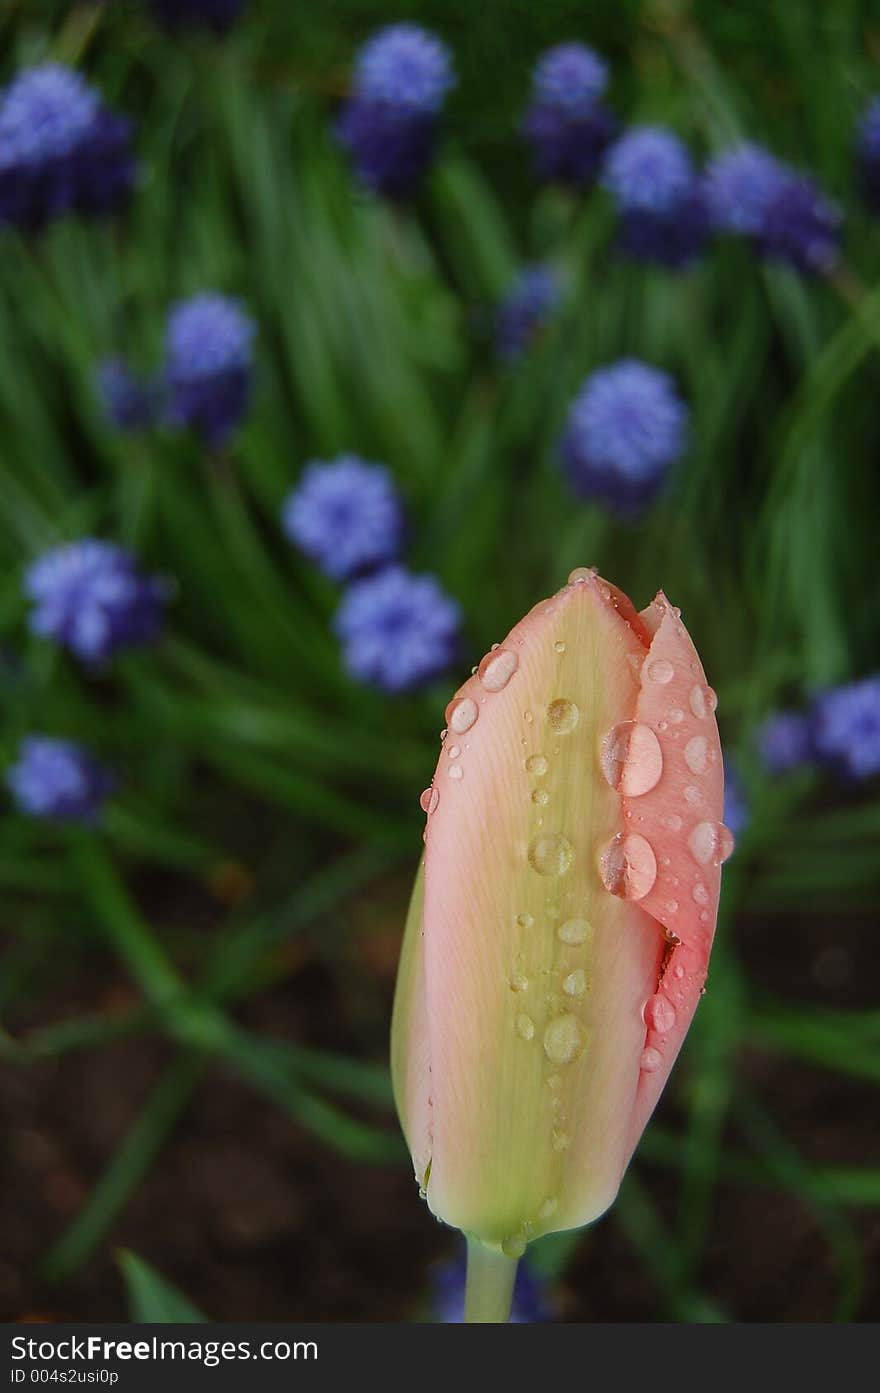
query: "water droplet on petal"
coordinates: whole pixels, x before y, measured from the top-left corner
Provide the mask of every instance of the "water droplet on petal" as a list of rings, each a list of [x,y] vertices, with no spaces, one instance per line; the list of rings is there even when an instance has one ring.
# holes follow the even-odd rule
[[[681,830],[683,823],[682,818],[676,814],[671,814],[661,818],[661,825],[671,831],[677,832]]]
[[[543,1040],[545,1053],[550,1061],[556,1064],[565,1064],[571,1062],[582,1053],[585,1043],[584,1031],[576,1016],[569,1012],[552,1019],[545,1028]]]
[[[552,729],[559,734],[567,734],[572,732],[578,724],[580,713],[577,704],[565,698],[559,698],[550,703],[547,710],[547,718]]]
[[[519,927],[529,929],[534,923],[534,918],[529,912],[522,912],[517,915],[516,921]]]
[[[684,759],[689,770],[694,774],[703,774],[708,766],[708,743],[705,736],[693,736],[687,743],[684,750]]]
[[[660,1034],[667,1034],[675,1024],[676,1018],[676,1009],[663,993],[657,993],[646,1002],[643,1013],[646,1025]]]
[[[535,805],[544,806],[549,802],[549,794],[545,788],[536,788],[531,795],[531,800]]]
[[[672,663],[666,659],[658,659],[648,664],[647,675],[650,680],[658,684],[664,685],[671,681],[674,675],[674,669]]]
[[[529,1015],[522,1013],[516,1017],[516,1031],[519,1037],[527,1042],[534,1038],[535,1031],[534,1023]]]
[[[653,849],[648,841],[641,835],[618,833],[607,846],[600,859],[600,872],[605,888],[618,897],[633,900],[640,900],[648,894],[655,883],[657,875],[657,864]]]
[[[562,654],[565,652],[566,648],[564,641],[559,640],[554,643],[554,651],[558,654]]]
[[[455,744],[450,747],[447,752],[448,756],[451,760],[457,759],[461,753],[461,749],[459,745]]]
[[[667,720],[672,724],[680,724],[684,719],[684,713],[682,709],[677,707],[672,707],[667,713]]]
[[[579,583],[583,583],[595,578],[596,572],[594,568],[578,567],[571,571],[568,577],[568,584],[573,585]]]
[[[451,780],[460,781],[463,776],[463,770],[461,765],[457,764],[454,764],[449,768],[448,775]]]
[[[684,792],[684,797],[688,804],[694,807],[700,807],[705,801],[702,791],[696,786],[690,785],[685,787]]]
[[[514,973],[510,978],[509,985],[512,992],[524,992],[528,990],[529,984],[528,978],[523,973]]]
[[[646,725],[630,721],[615,725],[604,738],[600,758],[603,773],[610,786],[629,798],[639,796],[654,788],[659,781],[663,770],[663,756],[659,741],[655,733]]]
[[[587,984],[586,972],[582,969],[576,969],[566,975],[562,982],[563,992],[567,995],[573,997],[580,997],[585,993]]]
[[[707,822],[698,823],[694,828],[689,839],[689,847],[696,861],[702,865],[710,864],[719,865],[729,857],[733,849],[734,839],[729,829],[723,823]]]
[[[717,697],[712,688],[698,683],[692,687],[689,696],[689,702],[691,710],[698,719],[705,719],[717,709]]]
[[[557,1152],[561,1152],[567,1149],[570,1144],[570,1138],[567,1133],[560,1129],[553,1129],[552,1138],[553,1149]]]
[[[567,838],[560,834],[546,834],[536,838],[529,847],[528,858],[531,865],[538,873],[547,876],[560,876],[566,873],[570,867],[573,857],[573,849]]]
[[[557,936],[563,943],[576,946],[586,943],[592,936],[593,931],[592,926],[587,920],[578,918],[571,918],[562,923],[557,930]]]
[[[526,771],[537,776],[541,776],[547,773],[548,763],[546,759],[543,755],[537,754],[526,759],[525,764]]]
[[[541,1204],[538,1214],[540,1219],[546,1219],[552,1216],[558,1207],[558,1201],[556,1197],[550,1196]]]
[[[667,901],[665,905],[666,912],[672,915],[678,912],[679,905],[678,900],[672,899]]]
[[[478,671],[480,680],[483,686],[487,691],[496,692],[506,687],[518,666],[518,656],[514,651],[498,648],[485,656],[479,665]]]
[[[692,897],[695,902],[700,905],[706,905],[709,901],[709,893],[704,883],[699,880],[694,886],[692,892]]]
[[[455,733],[462,734],[469,730],[478,719],[479,709],[475,701],[471,697],[455,698],[446,708],[445,717],[448,725]]]
[[[641,1056],[640,1067],[645,1072],[654,1072],[659,1068],[662,1063],[662,1057],[659,1051],[653,1047],[649,1047],[644,1049]]]
[[[517,1259],[521,1258],[526,1251],[527,1241],[523,1235],[519,1234],[503,1240],[501,1244],[501,1250],[507,1257]]]
[[[421,793],[419,801],[422,809],[429,817],[435,811],[439,801],[439,791],[435,788],[430,786]]]

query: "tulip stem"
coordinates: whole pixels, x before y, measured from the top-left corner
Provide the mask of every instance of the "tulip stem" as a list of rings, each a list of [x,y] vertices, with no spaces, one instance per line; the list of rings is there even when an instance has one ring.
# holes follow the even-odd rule
[[[503,1253],[485,1246],[478,1239],[467,1237],[467,1274],[465,1300],[465,1323],[506,1323],[509,1318],[518,1260],[507,1256]]]

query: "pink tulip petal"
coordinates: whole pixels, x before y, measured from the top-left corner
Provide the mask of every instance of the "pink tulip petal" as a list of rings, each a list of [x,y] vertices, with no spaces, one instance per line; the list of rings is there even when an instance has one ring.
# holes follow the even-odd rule
[[[432,1151],[431,1071],[424,966],[424,942],[422,930],[424,895],[424,862],[421,863],[412,892],[399,965],[392,1024],[391,1072],[397,1109],[412,1158],[417,1181],[423,1186]]]

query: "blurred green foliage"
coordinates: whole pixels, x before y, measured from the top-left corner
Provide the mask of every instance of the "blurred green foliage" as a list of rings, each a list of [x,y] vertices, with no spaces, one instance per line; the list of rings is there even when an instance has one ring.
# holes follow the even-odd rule
[[[635,1170],[615,1214],[680,1319],[719,1319],[698,1281],[714,1189],[721,1179],[786,1188],[819,1216],[838,1267],[840,1317],[859,1312],[859,1262],[848,1207],[880,1205],[880,1167],[812,1165],[802,1158],[736,1073],[744,1042],[877,1084],[880,1010],[827,1010],[773,997],[739,960],[733,916],[873,911],[880,886],[878,791],[840,794],[811,772],[773,786],[749,758],[750,730],[771,706],[877,666],[880,304],[880,238],[853,196],[853,121],[876,82],[880,16],[877,4],[567,3],[422,3],[417,15],[453,45],[460,83],[449,108],[443,155],[412,208],[390,209],[356,192],[328,130],[355,45],[373,28],[416,7],[363,0],[317,6],[257,4],[229,39],[166,38],[137,4],[17,4],[0,13],[6,72],[48,54],[80,64],[112,104],[136,117],[142,178],[129,212],[105,227],[64,221],[33,242],[4,232],[0,270],[0,612],[4,761],[29,728],[76,737],[126,773],[100,835],[66,833],[5,814],[0,825],[0,877],[8,932],[0,1005],[13,1020],[36,1010],[60,942],[119,957],[142,998],[127,1014],[88,1016],[35,1030],[2,1047],[13,1064],[150,1028],[167,1033],[177,1049],[138,1122],[47,1261],[60,1279],[92,1252],[154,1158],[210,1057],[222,1057],[320,1139],[362,1162],[404,1154],[395,1132],[351,1117],[350,1098],[389,1107],[385,1066],[245,1032],[235,1021],[236,1002],[260,989],[274,950],[363,893],[381,871],[414,862],[421,829],[416,797],[430,775],[447,688],[392,702],[347,680],[328,624],[339,594],[282,541],[277,509],[306,459],[350,448],[392,466],[412,516],[411,564],[438,573],[467,614],[468,665],[576,564],[594,563],[643,606],[661,584],[683,609],[718,695],[726,745],[740,752],[753,816],[725,880],[725,907],[711,985],[674,1084],[683,1105],[681,1133],[650,1128],[639,1156],[680,1173],[680,1223],[666,1230]],[[606,202],[533,186],[516,129],[536,53],[572,34],[596,44],[613,62],[612,102],[624,118],[668,121],[704,153],[742,132],[815,169],[846,209],[848,272],[834,284],[809,284],[734,247],[718,247],[686,277],[635,266],[614,255]],[[239,295],[259,322],[257,389],[246,427],[222,462],[176,436],[120,438],[104,425],[91,383],[95,360],[115,350],[154,365],[168,302],[208,286]],[[637,527],[570,501],[555,460],[565,406],[591,367],[628,352],[670,369],[693,409],[693,448],[663,499]],[[87,531],[126,541],[177,586],[165,640],[93,679],[24,629],[21,566],[46,546]],[[501,371],[491,352],[491,310],[524,259],[551,260],[567,278],[565,309],[521,366]],[[165,932],[150,876],[204,880],[230,864],[246,868],[252,892],[211,936]],[[731,1116],[745,1141],[734,1151],[723,1140]],[[555,1271],[570,1252],[560,1244],[542,1260]],[[149,1296],[145,1273],[128,1261],[128,1278]]]

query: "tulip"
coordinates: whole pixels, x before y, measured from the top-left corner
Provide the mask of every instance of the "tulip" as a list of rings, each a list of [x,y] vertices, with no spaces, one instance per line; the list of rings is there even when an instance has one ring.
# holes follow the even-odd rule
[[[643,612],[591,570],[577,569],[561,592],[534,607],[489,654],[451,700],[436,774],[421,800],[427,815],[424,858],[416,880],[403,944],[392,1023],[392,1070],[397,1107],[423,1197],[436,1217],[466,1233],[471,1259],[468,1319],[504,1319],[517,1259],[534,1237],[591,1223],[609,1206],[680,1048],[704,986],[717,913],[721,866],[734,839],[722,823],[723,767],[711,689],[681,616],[661,592]]]

